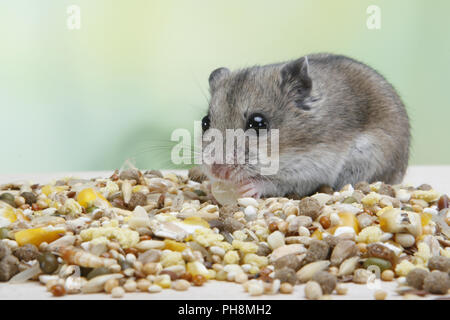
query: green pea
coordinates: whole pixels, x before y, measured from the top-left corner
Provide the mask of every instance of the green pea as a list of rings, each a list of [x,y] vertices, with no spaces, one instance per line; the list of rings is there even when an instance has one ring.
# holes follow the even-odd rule
[[[4,193],[0,195],[0,200],[7,203],[12,206],[15,207],[15,198],[12,194],[8,193]]]
[[[345,199],[344,200],[342,203],[350,204],[353,203],[357,202],[357,201],[354,197],[350,196],[351,197],[348,197]]]
[[[40,265],[40,269],[45,273],[47,274],[51,274],[57,270],[59,265],[58,261],[56,256],[52,254],[47,252],[42,254],[38,257],[38,261]]]
[[[9,231],[8,229],[3,227],[4,228],[0,228],[0,239],[7,239],[11,238],[9,236]]]
[[[363,265],[366,270],[369,266],[374,265],[378,267],[379,267],[381,272],[388,269],[392,269],[392,265],[389,261],[379,258],[372,257],[365,260]]]
[[[402,209],[406,211],[413,211],[412,207],[408,206],[404,206]]]
[[[110,274],[111,272],[108,268],[104,267],[99,267],[94,269],[88,273],[86,278],[89,280],[93,278],[101,275]]]

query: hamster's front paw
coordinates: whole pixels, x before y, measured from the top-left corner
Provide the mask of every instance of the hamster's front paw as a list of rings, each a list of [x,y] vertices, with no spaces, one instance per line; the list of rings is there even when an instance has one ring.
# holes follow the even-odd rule
[[[252,197],[258,199],[261,197],[261,191],[257,184],[251,181],[244,181],[238,188],[238,193],[239,193],[241,197]]]

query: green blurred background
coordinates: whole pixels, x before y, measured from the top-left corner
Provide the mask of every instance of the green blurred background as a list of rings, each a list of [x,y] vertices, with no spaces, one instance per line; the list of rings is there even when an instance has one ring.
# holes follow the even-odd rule
[[[170,136],[173,129],[182,127],[193,130],[193,120],[201,119],[207,107],[208,90],[207,79],[212,70],[221,66],[235,68],[283,61],[311,53],[324,51],[348,55],[367,63],[381,72],[397,89],[405,102],[412,122],[413,138],[411,164],[450,164],[450,149],[445,142],[449,137],[447,124],[450,113],[448,98],[450,78],[450,28],[448,21],[450,1],[446,0],[368,0],[284,0],[280,1],[248,0],[128,0],[119,1],[103,0],[41,1],[3,0],[0,4],[0,74],[1,142],[0,173],[101,170],[119,168],[127,158],[134,158],[140,168],[169,168]],[[81,7],[81,30],[69,30],[66,25],[67,7],[73,3]],[[381,30],[368,30],[366,8],[373,3],[381,8]]]

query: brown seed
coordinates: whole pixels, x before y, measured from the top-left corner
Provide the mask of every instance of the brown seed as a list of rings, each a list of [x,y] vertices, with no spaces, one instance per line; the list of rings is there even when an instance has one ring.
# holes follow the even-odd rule
[[[449,197],[447,195],[443,195],[439,198],[438,203],[438,209],[441,210],[446,209],[444,208],[449,208]]]
[[[57,297],[65,295],[66,292],[64,286],[60,284],[55,284],[50,288],[50,292],[55,296]]]
[[[395,191],[392,186],[382,183],[378,191],[379,194],[387,195],[391,197],[395,198]]]
[[[270,232],[272,233],[273,232],[277,230],[278,230],[278,224],[275,222],[271,222],[268,227]]]
[[[140,241],[151,240],[152,238],[148,235],[144,235],[140,236]]]
[[[262,276],[267,276],[274,271],[270,270],[272,269],[266,268],[264,268],[260,270],[259,274]]]
[[[206,282],[206,278],[202,275],[198,275],[200,274],[193,276],[192,282],[193,282],[195,286],[201,286]]]
[[[374,298],[377,300],[385,300],[387,296],[387,293],[385,291],[381,290],[376,290],[374,294]]]
[[[434,256],[428,260],[428,268],[431,270],[429,271],[437,270],[449,273],[450,271],[450,258],[442,256]]]
[[[180,278],[186,280],[190,282],[192,281],[192,277],[193,278],[191,273],[183,273]]]
[[[130,253],[136,256],[138,256],[138,252],[139,253],[137,249],[133,248],[128,248],[124,250],[125,252],[125,254],[129,254]]]
[[[396,256],[394,252],[390,249],[383,245],[378,243],[373,243],[367,246],[367,253],[368,257],[374,257],[383,259],[395,264],[396,260]]]
[[[328,229],[331,225],[331,221],[329,217],[327,216],[322,216],[319,220],[320,223],[324,229]]]
[[[423,289],[424,280],[427,276],[429,274],[428,270],[423,269],[419,268],[415,268],[408,273],[406,279],[408,285],[419,290]]]
[[[278,279],[283,283],[290,283],[291,285],[295,285],[297,281],[297,278],[296,273],[294,270],[287,267],[284,267],[284,268],[276,270],[274,278]]]
[[[336,286],[337,282],[337,278],[336,276],[325,271],[320,271],[316,273],[315,273],[312,279],[312,280],[318,282],[321,287],[323,293],[326,294],[331,294],[334,290]]]
[[[310,197],[305,197],[307,198],[302,199],[299,204],[300,215],[304,215],[309,216],[314,220],[318,217],[320,213],[321,207],[320,203],[315,199]]]

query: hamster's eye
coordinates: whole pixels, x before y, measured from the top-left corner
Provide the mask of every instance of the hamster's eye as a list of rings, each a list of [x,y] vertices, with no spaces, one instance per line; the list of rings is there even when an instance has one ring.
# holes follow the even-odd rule
[[[268,129],[268,122],[265,117],[261,114],[257,113],[250,115],[248,119],[247,118],[246,130],[251,129],[255,129],[257,133],[260,129]]]
[[[203,132],[209,129],[210,125],[210,121],[209,116],[205,116],[204,118],[203,116],[202,123],[202,128]]]

